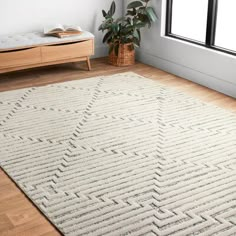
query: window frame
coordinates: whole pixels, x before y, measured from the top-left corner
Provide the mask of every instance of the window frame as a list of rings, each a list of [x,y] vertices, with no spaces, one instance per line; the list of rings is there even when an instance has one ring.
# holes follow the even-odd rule
[[[166,19],[165,36],[166,36],[184,41],[189,43],[193,43],[210,49],[222,52],[236,56],[236,51],[214,45],[215,41],[216,30],[217,18],[218,0],[208,0],[207,24],[206,29],[206,36],[205,41],[204,43],[196,40],[184,37],[180,35],[173,34],[171,31],[172,27],[172,16],[173,4],[173,0],[166,0]]]

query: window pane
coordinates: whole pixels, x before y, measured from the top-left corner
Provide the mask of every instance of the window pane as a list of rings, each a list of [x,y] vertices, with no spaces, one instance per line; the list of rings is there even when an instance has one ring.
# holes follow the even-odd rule
[[[218,8],[217,23],[216,32],[215,45],[218,46],[235,51],[236,51],[236,25],[235,27],[236,21],[236,12],[235,14],[236,6],[236,0],[218,0]]]
[[[173,0],[172,17],[172,28],[171,32],[174,34],[199,41],[204,42],[205,42],[206,33],[207,17],[208,4],[208,0]]]

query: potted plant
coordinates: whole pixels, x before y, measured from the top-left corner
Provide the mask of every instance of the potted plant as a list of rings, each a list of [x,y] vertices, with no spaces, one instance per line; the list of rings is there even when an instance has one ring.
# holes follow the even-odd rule
[[[157,21],[157,16],[153,7],[149,6],[150,0],[139,0],[137,1],[133,1],[128,4],[127,9],[126,15],[124,17],[116,18],[115,20],[114,16],[116,9],[116,5],[114,1],[112,3],[108,12],[102,9],[102,14],[105,19],[99,27],[99,31],[100,30],[105,33],[103,40],[103,43],[107,43],[109,46],[109,62],[114,65],[119,66],[124,66],[131,65],[135,63],[135,47],[140,47],[141,35],[140,28],[148,27],[150,28],[153,22]]]

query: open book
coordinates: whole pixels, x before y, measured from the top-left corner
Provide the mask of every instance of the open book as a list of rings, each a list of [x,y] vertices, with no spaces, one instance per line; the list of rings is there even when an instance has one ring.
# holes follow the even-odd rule
[[[46,27],[44,29],[44,34],[48,34],[62,32],[80,32],[83,30],[78,26],[64,26],[60,24],[57,24],[57,25]]]
[[[44,34],[46,35],[50,35],[62,38],[63,37],[71,36],[73,35],[77,35],[82,33],[82,31],[81,27],[77,26],[69,26],[58,24],[57,25],[45,27],[44,30]]]

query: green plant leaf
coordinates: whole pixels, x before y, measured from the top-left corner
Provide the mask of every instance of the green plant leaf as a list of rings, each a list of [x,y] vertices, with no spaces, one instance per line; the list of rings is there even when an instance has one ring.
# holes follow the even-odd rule
[[[139,36],[139,40],[141,41],[141,34],[139,29],[137,29],[137,32]]]
[[[107,44],[109,44],[113,41],[111,36],[107,41]]]
[[[134,37],[140,39],[140,34],[139,36],[138,30],[135,30],[133,34]]]
[[[113,19],[109,17],[110,18],[108,18],[105,20],[103,22],[99,27],[100,28],[98,29],[103,31],[107,29],[109,30],[110,29],[112,25]]]
[[[132,10],[128,10],[126,15],[135,16],[137,13],[136,9],[134,7]]]
[[[103,9],[102,11],[103,17],[106,17],[107,15],[107,14]]]
[[[146,22],[141,22],[139,23],[138,23],[134,26],[138,29],[142,28],[146,26]]]
[[[151,27],[152,23],[158,19],[158,18],[153,7],[149,7],[148,4],[151,0],[135,0],[127,5],[127,13],[125,17],[115,18],[115,20],[113,16],[116,10],[116,5],[114,1],[112,3],[108,12],[104,11],[103,9],[102,13],[105,18],[104,22],[99,26],[99,30],[106,33],[105,34],[102,42],[109,44],[109,52],[110,54],[113,50],[116,55],[120,54],[119,53],[119,44],[131,43],[133,47],[140,47],[141,37],[140,29],[144,27]]]
[[[153,8],[151,7],[147,7],[146,9],[147,15],[149,18],[151,22],[155,22],[158,18]]]
[[[116,19],[115,22],[115,23],[119,23],[125,21],[127,19],[124,17],[120,17]]]
[[[99,31],[102,30],[103,31],[110,28],[110,23],[104,22],[104,23],[100,25],[98,29]]]
[[[114,1],[113,1],[111,5],[110,9],[108,13],[110,16],[113,16],[116,10],[116,5]]]
[[[138,16],[139,21],[146,24],[149,19],[147,15],[145,14],[139,13]]]
[[[103,43],[107,42],[111,37],[112,35],[112,31],[108,31],[105,35],[103,39]]]
[[[137,9],[137,13],[145,14],[146,8],[145,7],[141,7]]]
[[[131,24],[131,18],[129,17],[128,16],[126,20],[128,24]]]
[[[117,34],[119,31],[119,25],[117,23],[113,23],[111,26],[111,28],[114,34]]]
[[[103,28],[103,24],[101,24],[98,29],[100,32]]]
[[[134,1],[130,3],[129,3],[127,7],[127,9],[135,8],[140,7],[144,6],[143,5],[143,3],[139,1]]]
[[[140,46],[140,40],[138,38],[134,37],[133,40],[134,44],[138,46],[139,48]]]
[[[122,33],[127,34],[125,35],[132,33],[133,29],[133,27],[131,24],[130,26],[126,26],[126,27],[122,29]]]

